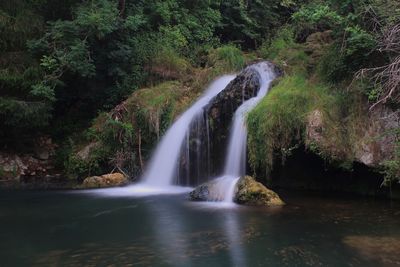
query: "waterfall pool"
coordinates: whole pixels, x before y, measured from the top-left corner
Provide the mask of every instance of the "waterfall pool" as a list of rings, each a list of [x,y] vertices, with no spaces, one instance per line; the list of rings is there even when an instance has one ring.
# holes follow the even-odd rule
[[[400,220],[399,203],[343,197],[302,196],[291,193],[280,193],[288,205],[281,208],[261,208],[189,202],[186,194],[139,197],[134,197],[81,193],[66,191],[0,191],[0,266],[206,266],[372,266],[398,266],[400,262]]]

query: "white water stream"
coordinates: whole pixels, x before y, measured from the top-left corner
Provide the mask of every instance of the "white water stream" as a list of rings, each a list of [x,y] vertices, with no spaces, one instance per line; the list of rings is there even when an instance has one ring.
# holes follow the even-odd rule
[[[234,115],[232,127],[230,134],[224,171],[223,175],[219,178],[217,184],[214,186],[221,187],[216,190],[224,192],[222,199],[225,202],[233,202],[236,188],[236,184],[240,177],[246,174],[247,136],[246,117],[249,111],[251,111],[262,99],[268,92],[270,87],[270,84],[276,76],[276,75],[271,66],[265,62],[261,62],[248,67],[254,69],[260,74],[260,88],[258,94],[254,97],[247,100],[238,108]]]

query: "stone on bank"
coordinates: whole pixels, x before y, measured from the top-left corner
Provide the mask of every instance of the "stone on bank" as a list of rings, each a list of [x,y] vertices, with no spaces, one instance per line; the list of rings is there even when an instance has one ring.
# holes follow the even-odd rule
[[[99,188],[114,187],[123,186],[128,184],[128,178],[124,175],[120,173],[113,173],[111,174],[106,174],[99,176],[94,176],[85,178],[80,188],[88,189],[91,188]]]
[[[239,204],[258,206],[281,206],[285,204],[281,199],[278,194],[273,191],[269,189],[259,182],[258,182],[253,178],[249,176],[245,176],[240,178],[237,184],[237,191],[235,195],[234,201]]]

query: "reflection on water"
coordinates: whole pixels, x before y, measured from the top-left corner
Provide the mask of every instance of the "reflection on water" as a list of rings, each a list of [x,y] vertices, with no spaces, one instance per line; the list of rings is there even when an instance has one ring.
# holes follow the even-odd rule
[[[229,252],[231,261],[229,265],[232,266],[243,266],[243,267],[247,266],[245,259],[245,252],[241,243],[242,236],[239,233],[240,227],[238,219],[238,215],[234,213],[228,213],[223,222],[223,225],[228,242],[229,246]]]
[[[184,228],[185,224],[185,218],[172,206],[166,202],[156,203],[149,205],[150,216],[151,216],[153,222],[152,227],[155,237],[160,248],[159,253],[169,264],[176,266],[189,266],[188,258],[186,258],[188,245],[187,240],[184,236],[186,229]]]
[[[124,187],[106,188],[98,189],[82,190],[70,192],[76,194],[88,194],[97,196],[108,197],[145,197],[153,195],[168,195],[181,194],[188,193],[194,189],[190,187],[176,186],[166,186],[160,187],[149,185],[142,183],[138,183],[136,184]]]
[[[397,252],[400,247],[400,215],[398,207],[383,202],[337,199],[286,197],[287,206],[279,209],[253,208],[233,205],[227,206],[210,203],[198,203],[188,202],[185,195],[132,198],[124,197],[104,197],[82,194],[39,192],[16,192],[10,193],[0,192],[0,239],[0,266],[196,266],[364,266],[368,267],[391,266],[400,266],[400,257]]]

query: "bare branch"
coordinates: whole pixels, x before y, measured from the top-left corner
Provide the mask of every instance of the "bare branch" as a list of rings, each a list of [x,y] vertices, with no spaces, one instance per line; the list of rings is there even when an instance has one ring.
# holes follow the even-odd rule
[[[390,100],[393,101],[400,101],[400,23],[390,26],[383,32],[379,41],[379,51],[389,56],[390,60],[388,64],[379,67],[360,69],[355,75],[355,79],[366,79],[374,84],[375,87],[383,89],[376,103],[375,103],[369,108],[372,109],[378,105],[383,104]]]

